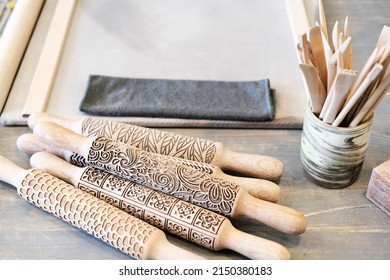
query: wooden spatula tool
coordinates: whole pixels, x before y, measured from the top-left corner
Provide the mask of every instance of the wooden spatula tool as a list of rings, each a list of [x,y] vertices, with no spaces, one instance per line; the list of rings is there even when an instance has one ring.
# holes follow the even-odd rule
[[[356,72],[349,70],[344,69],[344,70],[341,69],[337,74],[334,82],[328,95],[327,102],[329,99],[329,105],[323,107],[327,109],[324,114],[323,121],[329,124],[333,123],[345,100],[349,92],[350,87],[355,79]]]

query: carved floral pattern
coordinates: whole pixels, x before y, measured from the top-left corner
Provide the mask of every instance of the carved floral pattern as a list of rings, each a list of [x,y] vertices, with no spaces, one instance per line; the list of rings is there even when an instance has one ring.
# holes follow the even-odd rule
[[[90,148],[88,156],[88,163],[93,166],[131,181],[171,195],[194,204],[226,216],[231,214],[239,188],[236,184],[214,177],[179,163],[172,158],[167,156],[146,152],[142,150],[132,148],[125,144],[117,142],[105,137],[97,137],[93,142]]]
[[[84,119],[82,126],[82,134],[89,136],[105,136],[141,149],[150,152],[206,163],[211,163],[215,156],[216,152],[216,147],[215,142],[208,140],[180,135],[174,133],[132,125],[130,124],[104,120],[91,117],[88,117]]]

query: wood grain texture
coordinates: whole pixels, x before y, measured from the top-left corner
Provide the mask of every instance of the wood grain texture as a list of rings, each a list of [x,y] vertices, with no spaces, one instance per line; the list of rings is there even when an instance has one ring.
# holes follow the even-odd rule
[[[336,259],[379,259],[386,260],[390,259],[390,225],[388,216],[365,197],[372,170],[390,158],[390,97],[386,96],[376,111],[369,146],[361,174],[354,184],[344,189],[332,190],[319,187],[311,183],[305,178],[299,157],[301,134],[302,130],[208,129],[165,129],[169,131],[204,138],[224,143],[227,147],[241,152],[262,154],[277,157],[283,162],[285,167],[283,175],[278,183],[281,189],[279,203],[302,211],[307,217],[308,225],[305,233],[299,236],[287,236],[251,220],[233,219],[233,225],[240,230],[280,243],[289,249],[292,259],[305,260]],[[5,259],[127,259],[126,255],[63,223],[58,223],[58,219],[47,214],[26,203],[18,197],[13,187],[0,182],[0,258]],[[333,0],[324,2],[329,27],[336,19],[342,22],[347,14],[350,19],[350,33],[354,41],[353,46],[354,68],[360,69],[372,51],[384,24],[388,24],[390,4],[387,0],[364,1],[354,0],[347,1]],[[17,150],[15,143],[19,135],[30,132],[27,127],[0,127],[0,153],[26,169],[29,165],[29,157]],[[200,247],[196,247],[184,240],[168,236],[169,240],[173,243],[213,259],[241,259],[242,255],[229,251],[212,252]]]

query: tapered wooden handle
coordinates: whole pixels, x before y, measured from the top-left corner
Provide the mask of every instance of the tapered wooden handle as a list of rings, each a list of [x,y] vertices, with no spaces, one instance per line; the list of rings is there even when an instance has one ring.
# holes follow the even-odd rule
[[[17,145],[18,149],[30,155],[34,154],[35,153],[45,151],[67,160],[70,161],[74,153],[52,146],[47,143],[42,139],[31,133],[27,133],[19,136],[17,140]]]
[[[277,243],[244,233],[234,228],[228,220],[222,216],[197,206],[170,196],[120,178],[100,170],[91,167],[83,168],[78,168],[51,154],[44,152],[38,152],[31,157],[31,165],[62,179],[108,203],[161,229],[212,250],[231,249],[250,258],[263,259],[286,259],[288,255],[287,249]],[[241,245],[237,246],[236,241]]]
[[[276,180],[280,178],[283,170],[282,165],[280,161],[271,157],[239,153],[235,153],[233,159],[230,152],[222,143],[200,138],[187,136],[160,130],[147,128],[120,122],[110,121],[101,118],[87,117],[81,120],[73,121],[47,113],[31,114],[28,120],[29,126],[33,129],[38,122],[44,121],[48,121],[56,123],[83,135],[88,137],[105,136],[120,142],[126,143],[134,147],[150,152],[211,164],[219,167],[223,170],[237,171],[243,174],[263,179]],[[239,164],[234,163],[235,160],[239,160]]]
[[[272,203],[254,198],[246,193],[240,193],[237,199],[239,202],[235,211],[235,215],[240,216],[242,215],[250,217],[254,219],[261,220],[269,226],[287,234],[300,234],[306,231],[307,221],[304,215],[300,212],[294,209],[281,205]]]
[[[285,260],[290,259],[291,256],[287,248],[278,243],[243,232],[231,227],[230,230],[230,234],[226,236],[225,241],[233,251],[238,249],[246,256],[251,259],[260,260],[258,259],[275,260]]]
[[[276,203],[280,196],[280,188],[273,182],[255,178],[248,178],[229,175],[225,173],[218,167],[203,163],[178,158],[174,158],[180,163],[191,167],[200,171],[208,173],[213,176],[235,183],[249,192],[252,196]],[[42,151],[46,151],[66,160],[77,166],[82,167],[87,165],[85,158],[78,154],[55,147],[45,143],[44,139],[38,137],[38,136],[31,133],[27,133],[20,136],[17,140],[17,145],[20,150],[30,155]]]
[[[280,179],[283,173],[283,163],[279,160],[273,157],[251,154],[247,154],[235,152],[225,148],[221,159],[216,165],[220,166],[222,169],[236,171],[240,173],[258,178],[261,178],[269,180],[273,180]]]
[[[40,137],[46,145],[54,149],[58,149],[65,150],[77,153],[86,158],[87,158],[88,154],[89,148],[94,139],[85,137],[66,128],[51,122],[46,121],[42,121],[37,123],[34,127],[33,132],[36,136]]]
[[[164,233],[160,230],[139,219],[132,216],[84,192],[49,174],[36,169],[26,170],[16,167],[1,156],[1,168],[4,172],[13,171],[19,174],[26,173],[25,177],[17,183],[13,180],[6,180],[10,183],[16,183],[19,195],[27,201],[67,222],[118,249],[136,259],[162,259],[167,258],[180,259],[184,258],[195,259],[203,259],[199,256],[187,251],[173,245],[168,242]],[[2,175],[0,179],[9,179]]]
[[[0,156],[0,181],[2,181],[14,186],[14,187],[18,188],[19,185],[21,181],[27,173],[27,171],[17,165],[8,159],[1,155]]]
[[[254,178],[232,176],[225,173],[218,173],[218,169],[214,175],[214,176],[236,184],[247,191],[251,195],[254,197],[271,202],[277,202],[280,197],[281,190],[279,186],[275,183],[269,180]]]

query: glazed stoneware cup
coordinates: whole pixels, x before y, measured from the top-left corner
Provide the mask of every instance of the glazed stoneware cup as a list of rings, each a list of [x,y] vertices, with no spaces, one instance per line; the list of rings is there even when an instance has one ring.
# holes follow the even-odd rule
[[[346,127],[335,127],[324,122],[315,116],[309,108],[305,113],[301,142],[301,160],[308,179],[320,186],[328,188],[341,188],[349,186],[359,177],[365,157],[370,136],[371,128],[373,117],[364,123],[352,128]]]

